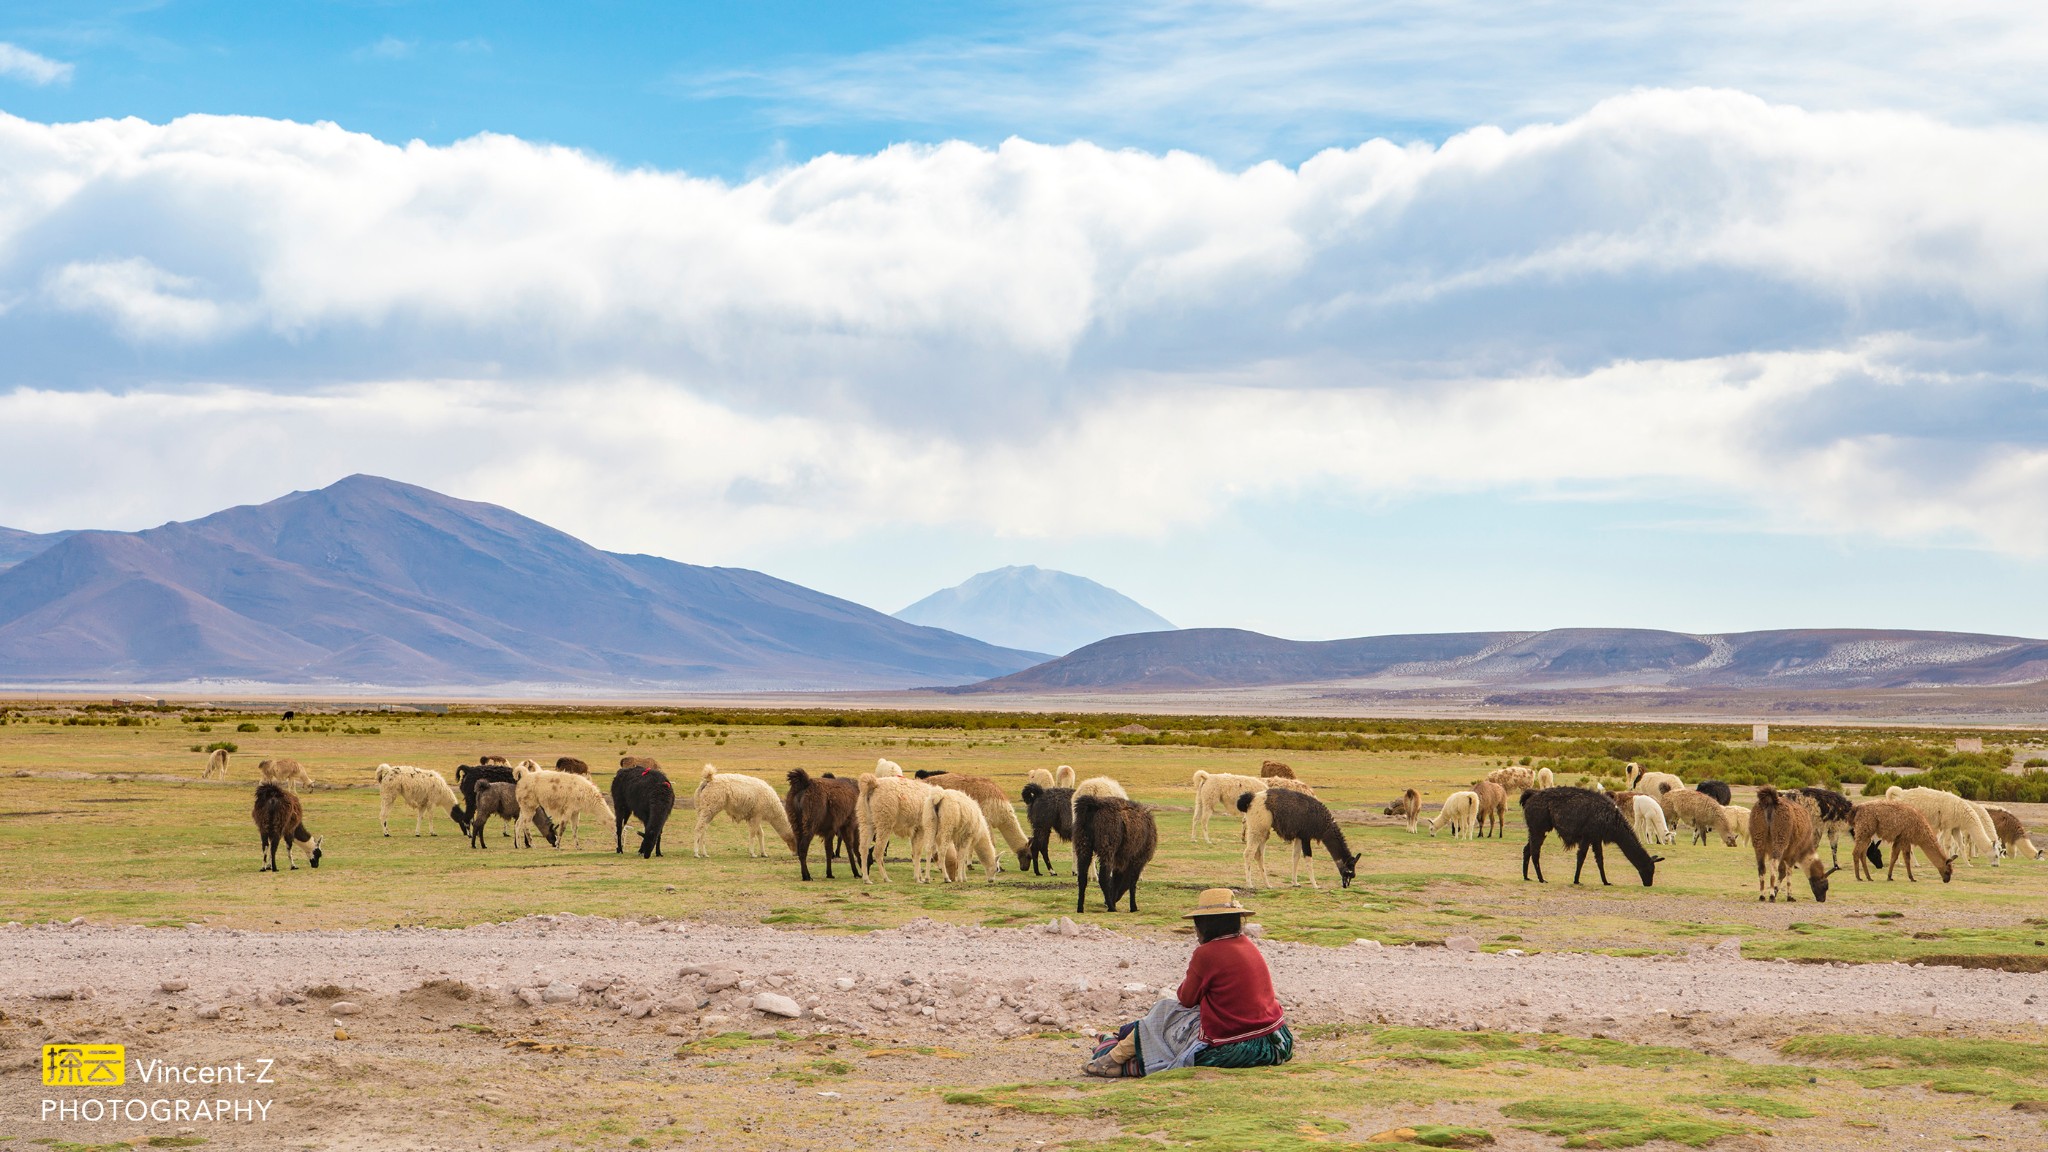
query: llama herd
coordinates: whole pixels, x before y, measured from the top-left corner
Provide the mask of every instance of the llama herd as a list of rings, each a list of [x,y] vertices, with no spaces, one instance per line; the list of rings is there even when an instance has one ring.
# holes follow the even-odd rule
[[[1957,861],[1974,867],[1974,856],[1988,856],[1995,867],[2004,855],[2043,856],[2013,812],[1935,789],[1890,787],[1883,798],[1856,803],[1837,791],[1811,786],[1782,790],[1769,785],[1758,787],[1753,808],[1734,804],[1732,790],[1724,781],[1706,780],[1689,789],[1678,776],[1627,764],[1627,790],[1555,786],[1549,770],[1507,766],[1446,797],[1436,817],[1428,822],[1431,835],[1446,825],[1460,839],[1502,834],[1499,824],[1487,818],[1506,790],[1519,791],[1528,838],[1523,850],[1523,877],[1544,881],[1540,852],[1550,833],[1578,854],[1573,884],[1579,883],[1589,851],[1605,885],[1604,846],[1617,847],[1650,887],[1660,857],[1643,846],[1673,844],[1684,830],[1696,846],[1717,837],[1727,848],[1748,842],[1756,859],[1759,900],[1793,899],[1792,873],[1802,873],[1815,900],[1826,901],[1832,874],[1839,870],[1839,839],[1849,836],[1856,879],[1874,879],[1877,867],[1886,867],[1882,847],[1893,848],[1886,879],[1891,879],[1902,859],[1911,882],[1916,849],[1947,883]],[[1422,828],[1420,793],[1411,787],[1381,811],[1402,821],[1412,834]],[[1818,847],[1825,834],[1830,860],[1821,864]]]
[[[1859,804],[1830,789],[1759,787],[1752,806],[1737,805],[1727,783],[1709,779],[1689,788],[1679,776],[1629,764],[1624,790],[1556,785],[1550,768],[1502,767],[1446,796],[1434,817],[1424,820],[1422,793],[1411,787],[1381,810],[1414,833],[1448,831],[1457,839],[1504,838],[1507,805],[1516,797],[1528,836],[1522,852],[1523,878],[1543,882],[1542,849],[1552,834],[1577,856],[1572,883],[1579,884],[1589,854],[1604,885],[1606,847],[1615,847],[1649,887],[1664,857],[1651,851],[1687,835],[1692,844],[1750,845],[1756,860],[1759,900],[1793,899],[1794,874],[1801,874],[1815,899],[1824,901],[1846,836],[1857,880],[1893,877],[1901,861],[1913,882],[1915,851],[1945,882],[1977,856],[2042,855],[2012,811],[1933,789],[1896,787]],[[1108,775],[1077,780],[1073,767],[1033,768],[1019,794],[1025,819],[999,783],[988,776],[938,770],[905,771],[886,757],[854,778],[789,769],[784,793],[757,777],[703,765],[694,790],[693,856],[709,857],[709,828],[720,816],[743,827],[750,857],[767,857],[770,830],[796,856],[802,881],[812,880],[811,847],[820,845],[827,880],[839,862],[864,883],[891,882],[888,853],[899,838],[908,843],[913,881],[965,882],[976,865],[989,884],[1005,869],[998,840],[1024,872],[1054,875],[1053,838],[1072,846],[1077,912],[1085,910],[1091,872],[1106,910],[1137,909],[1137,884],[1159,845],[1155,815]],[[627,824],[637,825],[639,855],[657,858],[678,797],[668,776],[653,758],[624,756],[606,794],[583,761],[561,756],[552,766],[485,755],[457,769],[453,786],[438,771],[406,765],[378,765],[379,825],[388,837],[392,812],[412,812],[415,836],[439,834],[433,813],[445,810],[475,849],[488,848],[487,825],[494,816],[514,845],[531,849],[536,832],[550,847],[578,846],[584,817],[612,824],[615,853],[625,853]],[[1360,860],[1331,809],[1285,764],[1267,760],[1255,775],[1194,771],[1190,842],[1212,846],[1217,812],[1238,813],[1244,883],[1254,888],[1272,885],[1265,852],[1275,835],[1289,845],[1291,882],[1317,886],[1316,847],[1329,857],[1341,887],[1350,887]],[[294,847],[307,844],[310,864],[319,866],[323,843],[307,831],[297,790],[313,782],[294,759],[262,760],[254,811],[265,869],[275,871],[278,847],[295,870]],[[225,775],[226,753],[215,753],[205,774]]]

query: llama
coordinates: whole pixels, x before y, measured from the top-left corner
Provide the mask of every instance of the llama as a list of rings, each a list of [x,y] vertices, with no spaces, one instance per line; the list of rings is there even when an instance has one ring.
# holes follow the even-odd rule
[[[1056,778],[1052,770],[1041,767],[1033,767],[1027,774],[1027,784],[1034,784],[1039,786],[1041,790],[1048,790],[1057,786]]]
[[[1486,775],[1484,779],[1501,787],[1508,793],[1525,792],[1535,787],[1536,775],[1530,768],[1518,766],[1509,766],[1493,770]]]
[[[1055,786],[1059,788],[1072,789],[1076,787],[1077,775],[1076,770],[1070,765],[1058,765],[1055,771]]]
[[[487,849],[484,833],[490,816],[499,816],[503,827],[510,828],[516,825],[520,813],[515,784],[509,781],[493,781],[481,784],[475,791],[470,807],[471,814],[464,825],[473,848]],[[544,809],[537,809],[534,814],[534,825],[551,846],[556,842],[556,829]],[[531,847],[530,831],[522,846]]]
[[[1209,825],[1216,809],[1226,804],[1233,805],[1240,794],[1266,791],[1269,785],[1266,779],[1226,773],[1211,773],[1204,770],[1195,770],[1192,781],[1196,794],[1190,833],[1190,842],[1214,843],[1209,834]]]
[[[1073,838],[1072,789],[1043,787],[1034,781],[1026,785],[1021,794],[1032,828],[1029,865],[1034,875],[1039,875],[1038,864],[1042,859],[1046,866],[1046,874],[1056,875],[1049,852],[1050,838],[1056,834],[1063,840],[1071,842]]]
[[[1724,806],[1739,842],[1745,844],[1751,844],[1750,823],[1751,809],[1745,806],[1729,804]]]
[[[1352,853],[1336,819],[1319,799],[1282,789],[1240,793],[1235,804],[1245,816],[1246,842],[1244,857],[1247,887],[1254,886],[1251,877],[1252,862],[1257,860],[1261,887],[1271,887],[1264,857],[1265,841],[1276,833],[1290,844],[1292,865],[1291,884],[1298,886],[1301,860],[1307,857],[1310,886],[1317,889],[1312,851],[1313,844],[1320,840],[1334,861],[1342,887],[1348,888],[1354,877],[1359,854]]]
[[[278,847],[283,845],[290,870],[298,870],[293,858],[294,843],[310,843],[309,866],[318,869],[322,856],[322,838],[312,837],[304,827],[302,806],[297,796],[275,783],[265,781],[256,787],[252,815],[261,839],[260,856],[265,862],[259,871],[278,871],[275,860]]]
[[[530,772],[543,770],[543,766],[538,762],[529,758],[522,758],[513,767],[516,778]]]
[[[1093,776],[1075,786],[1073,799],[1077,801],[1084,796],[1093,796],[1128,800],[1128,796],[1119,782],[1108,776]]]
[[[1156,822],[1150,809],[1121,797],[1078,792],[1074,797],[1074,851],[1078,885],[1076,913],[1085,912],[1089,867],[1094,863],[1107,912],[1113,912],[1119,898],[1128,897],[1128,911],[1137,912],[1136,890],[1143,871],[1156,850],[1158,837]]]
[[[1261,766],[1260,777],[1265,778],[1273,778],[1296,779],[1296,774],[1287,763],[1271,760],[1264,760]]]
[[[380,789],[380,826],[385,836],[389,837],[388,816],[394,803],[401,803],[413,810],[415,817],[415,836],[419,835],[428,808],[446,805],[453,811],[459,806],[461,799],[439,772],[406,765],[380,764],[376,774]],[[438,835],[437,823],[428,822],[429,835]]]
[[[1925,816],[1908,804],[1888,800],[1868,802],[1855,806],[1851,816],[1853,874],[1857,880],[1874,880],[1875,866],[1882,862],[1882,854],[1872,848],[1874,844],[1891,843],[1894,849],[1886,880],[1893,880],[1901,856],[1905,860],[1909,882],[1915,882],[1912,863],[1913,850],[1918,847],[1936,866],[1945,884],[1952,880],[1952,864]]]
[[[900,765],[886,758],[878,758],[876,768],[873,774],[879,778],[888,777],[902,777],[904,773]]]
[[[1430,821],[1430,834],[1432,838],[1444,824],[1449,824],[1455,838],[1471,838],[1475,830],[1479,807],[1479,798],[1476,792],[1467,790],[1453,793],[1446,798],[1438,815]]]
[[[1404,821],[1407,831],[1412,834],[1418,830],[1421,796],[1415,788],[1407,788],[1401,797],[1383,809],[1383,815],[1398,817]]]
[[[1945,851],[1953,859],[1960,858],[1966,865],[1974,867],[1973,857],[1978,854],[1992,854],[1998,842],[1995,829],[1988,815],[1976,804],[1952,793],[1924,787],[1906,789],[1896,785],[1887,789],[1885,799],[1908,803],[1928,819]]]
[[[923,832],[922,808],[935,786],[899,775],[887,776],[865,773],[859,777],[859,838],[867,853],[860,874],[865,882],[872,883],[878,872],[883,882],[890,882],[887,866],[887,850],[892,837],[899,835],[910,836],[914,875],[920,869],[927,853]]]
[[[511,767],[510,761],[502,755],[486,754],[479,756],[477,762],[481,766]]]
[[[1669,829],[1663,807],[1651,798],[1637,794],[1632,796],[1626,809],[1633,829],[1639,838],[1653,843],[1664,844],[1675,842],[1675,833]]]
[[[1759,786],[1751,815],[1751,843],[1757,864],[1758,900],[1776,902],[1781,889],[1788,903],[1794,900],[1788,876],[1793,868],[1803,869],[1816,902],[1826,902],[1829,885],[1828,877],[1840,868],[1823,866],[1817,857],[1818,831],[1815,818],[1805,807],[1782,796],[1774,786]]]
[[[559,756],[554,765],[555,771],[578,775],[587,776],[591,775],[589,765],[581,759],[569,756]],[[659,770],[659,765],[649,758],[622,758],[621,767],[628,767],[627,760],[641,760],[645,763],[641,765]]]
[[[561,830],[567,829],[573,846],[580,846],[580,822],[585,814],[614,823],[614,812],[605,797],[588,777],[568,773],[541,770],[528,772],[518,779],[514,788],[521,810],[514,837],[530,845],[530,832],[536,821],[536,813],[544,808],[557,826],[557,835],[550,846],[561,848]]]
[[[941,786],[928,795],[928,802],[923,805],[922,818],[925,844],[932,846],[937,857],[942,879],[950,884],[965,881],[968,868],[967,853],[972,852],[982,865],[987,882],[994,883],[997,871],[996,854],[987,821],[981,806],[970,793]],[[930,882],[930,871],[927,866],[918,878],[920,882]]]
[[[1471,790],[1478,796],[1477,819],[1480,837],[1486,837],[1489,820],[1493,826],[1495,838],[1504,838],[1504,819],[1506,799],[1506,789],[1490,781],[1476,781]]]
[[[471,828],[480,788],[496,782],[516,783],[513,770],[507,767],[490,765],[460,765],[456,770],[457,788],[462,798],[462,806],[451,810],[450,817],[465,830]],[[502,835],[510,835],[512,820],[504,822]]]
[[[1687,787],[1679,776],[1669,773],[1643,770],[1640,765],[1631,764],[1627,785],[1632,790],[1655,797],[1662,792],[1683,790]]]
[[[1728,783],[1718,780],[1711,779],[1701,781],[1693,790],[1710,797],[1725,807],[1732,802],[1732,791]]]
[[[2021,854],[2033,859],[2040,859],[2044,854],[2044,849],[2036,847],[2028,836],[2024,825],[2010,810],[1994,805],[1981,805],[1992,821],[2001,847],[2006,853]]]
[[[1534,786],[1538,789],[1546,789],[1554,786],[1554,774],[1552,769],[1548,767],[1538,767],[1534,773]]]
[[[202,773],[202,779],[217,778],[224,780],[228,778],[229,753],[226,748],[216,748],[212,752]]]
[[[291,786],[294,791],[302,791],[312,788],[313,782],[306,770],[297,760],[289,758],[260,760],[258,767],[261,782]]]
[[[828,774],[814,780],[804,769],[790,769],[786,775],[788,788],[784,801],[786,814],[792,827],[802,881],[812,880],[808,865],[809,846],[814,838],[822,839],[826,877],[831,880],[835,853],[843,848],[855,876],[860,876],[859,786],[856,781],[836,777]]]
[[[1843,833],[1850,833],[1853,803],[1840,792],[1817,786],[1804,786],[1796,791],[1812,800],[1816,805],[1823,829],[1827,834],[1831,857],[1831,864],[1839,864],[1838,836]]]
[[[1711,797],[1691,789],[1664,791],[1658,798],[1674,827],[1681,823],[1688,825],[1693,829],[1692,844],[1705,844],[1709,833],[1719,834],[1725,846],[1734,847],[1738,842],[1731,818],[1727,814],[1725,808]]]
[[[1019,868],[1028,867],[1031,840],[1025,833],[1007,796],[996,782],[988,777],[950,772],[935,772],[928,777],[928,782],[941,788],[965,793],[980,806],[984,819],[994,834],[999,834],[1017,859]]]
[[[1567,848],[1577,848],[1577,864],[1572,884],[1579,885],[1587,852],[1592,851],[1603,885],[1611,884],[1604,872],[1604,843],[1614,843],[1637,869],[1645,888],[1653,885],[1655,865],[1664,858],[1648,853],[1614,804],[1601,794],[1588,789],[1561,786],[1548,789],[1525,791],[1520,799],[1529,836],[1523,852],[1523,873],[1525,882],[1533,863],[1538,882],[1546,882],[1541,867],[1541,849],[1547,835],[1554,830]]]
[[[748,829],[747,840],[750,857],[765,857],[767,853],[763,824],[771,826],[794,854],[795,839],[781,799],[764,780],[738,773],[721,773],[711,764],[703,767],[695,798],[697,816],[693,847],[694,855],[700,858],[709,856],[707,829],[717,816],[726,815],[736,823],[745,823]]]
[[[664,827],[674,808],[676,801],[673,787],[668,777],[649,759],[630,766],[622,766],[612,779],[610,789],[615,828],[615,854],[623,854],[623,830],[628,818],[637,818],[641,826],[641,841],[638,850],[643,859],[660,856]]]

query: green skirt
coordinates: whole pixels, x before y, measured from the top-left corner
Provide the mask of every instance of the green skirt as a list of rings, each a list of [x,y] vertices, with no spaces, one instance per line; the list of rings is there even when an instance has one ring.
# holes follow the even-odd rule
[[[1228,1068],[1243,1068],[1283,1064],[1292,1059],[1294,1038],[1286,1025],[1282,1024],[1276,1031],[1267,1035],[1225,1045],[1205,1048],[1193,1058],[1194,1066]]]

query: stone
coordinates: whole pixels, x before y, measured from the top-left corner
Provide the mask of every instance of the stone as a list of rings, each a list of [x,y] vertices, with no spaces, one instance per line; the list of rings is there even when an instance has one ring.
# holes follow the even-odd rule
[[[574,984],[559,980],[548,985],[540,992],[542,1002],[551,1004],[575,1002],[580,994],[580,989]]]
[[[357,1003],[344,1000],[339,1000],[332,1003],[329,1007],[329,1011],[335,1016],[349,1016],[357,1014],[361,1011],[361,1007]]]
[[[1058,931],[1060,935],[1071,937],[1079,936],[1079,926],[1069,917],[1063,916],[1059,918]]]
[[[349,1033],[341,1028],[336,1028],[333,1034],[334,1039],[338,1041],[346,1041],[350,1039]]]
[[[1738,960],[1742,958],[1741,951],[1741,942],[1739,938],[1728,938],[1720,941],[1713,946],[1712,951],[1715,956],[1722,959]]]
[[[607,978],[591,978],[581,982],[579,986],[581,991],[592,992],[603,992],[611,987],[612,981]]]
[[[728,969],[706,973],[704,987],[705,991],[714,993],[735,987],[741,982],[737,973]]]
[[[194,1014],[196,1018],[204,1020],[217,1020],[221,1018],[222,1010],[219,1005],[206,1005],[198,1009]]]
[[[1352,942],[1352,946],[1375,952],[1384,951],[1384,946],[1379,941],[1367,938],[1357,938]]]
[[[1445,940],[1445,946],[1449,951],[1473,953],[1480,951],[1480,945],[1476,938],[1469,936],[1453,936]]]
[[[529,1007],[538,1008],[543,1003],[540,990],[529,987],[517,989],[516,995],[518,999]]]
[[[1262,924],[1256,923],[1248,923],[1243,925],[1242,931],[1244,935],[1257,939],[1262,938],[1265,934],[1265,930]]]
[[[850,977],[841,977],[836,979],[833,983],[834,988],[840,991],[847,991],[853,989],[856,985],[856,981]]]
[[[763,992],[754,996],[752,1003],[754,1009],[765,1014],[793,1018],[801,1016],[803,1009],[797,1001],[785,995],[771,992]]]
[[[161,982],[160,988],[164,993],[179,993],[189,989],[189,984],[186,980],[174,979]]]

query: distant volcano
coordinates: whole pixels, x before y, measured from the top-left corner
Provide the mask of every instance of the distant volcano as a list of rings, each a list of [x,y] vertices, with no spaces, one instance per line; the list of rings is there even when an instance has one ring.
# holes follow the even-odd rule
[[[896,613],[897,618],[914,623],[939,627],[1007,647],[1063,654],[1107,637],[1142,632],[1172,631],[1176,626],[1139,603],[1095,581],[1067,573],[1030,566],[1011,566],[978,574],[958,586],[937,592]]]
[[[0,572],[0,684],[169,684],[205,679],[292,685],[555,685],[723,690],[886,688],[957,684],[1016,671],[1042,658],[908,622],[751,570],[694,566],[649,556],[608,553],[505,509],[362,474],[323,489],[139,532],[78,531]]]

